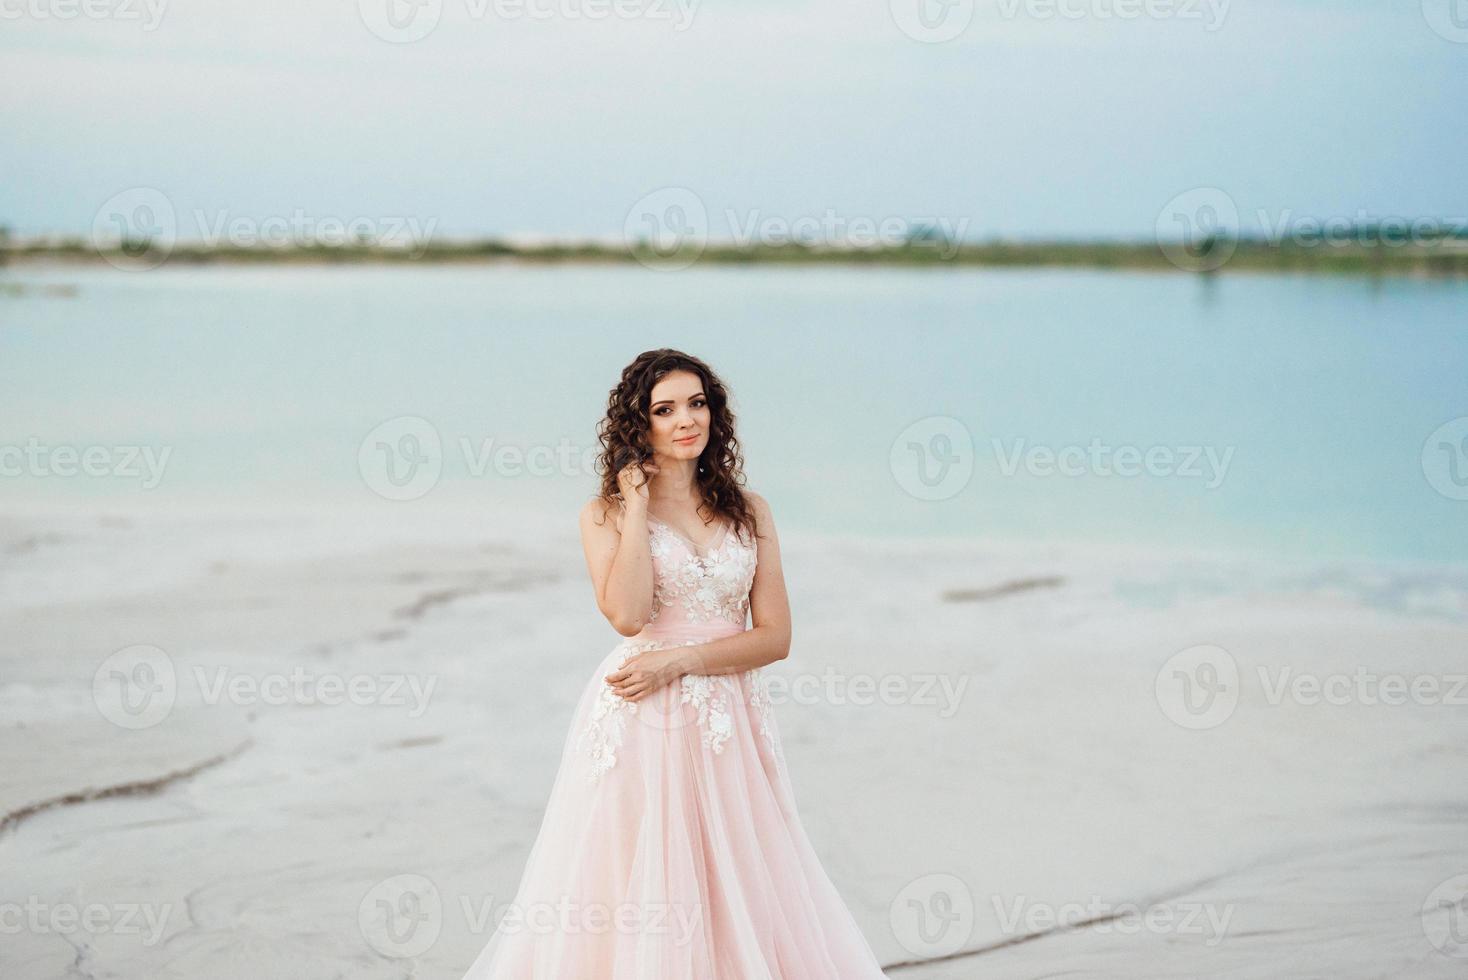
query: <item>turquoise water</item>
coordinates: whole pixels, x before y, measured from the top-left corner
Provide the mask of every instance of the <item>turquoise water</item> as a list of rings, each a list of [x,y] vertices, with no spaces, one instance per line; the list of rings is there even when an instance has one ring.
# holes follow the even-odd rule
[[[510,461],[476,472],[474,455],[487,446],[586,448],[619,370],[641,349],[672,345],[707,359],[733,389],[751,485],[770,496],[783,525],[886,535],[1070,538],[1230,548],[1300,556],[1449,559],[1468,557],[1468,502],[1453,497],[1466,462],[1441,445],[1423,452],[1430,433],[1468,413],[1468,285],[1450,283],[1237,275],[1205,280],[1180,275],[1055,271],[698,268],[668,274],[633,267],[498,267],[95,270],[11,268],[0,280],[19,286],[0,296],[0,445],[148,446],[171,453],[156,487],[121,472],[65,477],[52,464],[0,477],[0,498],[250,495],[327,499],[375,493],[358,454],[373,427],[401,415],[425,419],[442,441],[442,477],[419,499],[464,492],[509,509],[523,503],[575,506],[595,482],[578,462],[531,474]],[[1133,477],[1110,473],[1085,452],[1093,441],[1154,455],[1151,469]],[[1077,462],[1069,476],[1038,463],[1006,472],[1008,454],[1037,447]],[[75,295],[55,295],[44,286],[70,283]]]

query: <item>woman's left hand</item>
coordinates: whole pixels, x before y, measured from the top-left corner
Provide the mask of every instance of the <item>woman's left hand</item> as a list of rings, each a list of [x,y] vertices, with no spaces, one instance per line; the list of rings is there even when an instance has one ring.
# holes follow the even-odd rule
[[[629,701],[637,701],[665,686],[682,675],[679,652],[670,650],[651,650],[637,654],[628,659],[619,670],[606,676],[607,683],[616,694]]]

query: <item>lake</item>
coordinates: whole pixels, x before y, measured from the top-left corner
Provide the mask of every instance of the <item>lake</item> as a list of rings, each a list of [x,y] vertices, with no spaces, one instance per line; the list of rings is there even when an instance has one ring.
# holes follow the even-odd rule
[[[1258,275],[1195,276],[1064,270],[710,267],[663,273],[634,266],[502,265],[416,267],[171,267],[139,274],[99,267],[17,266],[0,273],[0,436],[3,499],[285,499],[326,502],[382,493],[413,500],[469,496],[501,508],[564,508],[568,515],[596,483],[588,463],[607,392],[627,362],[645,348],[673,346],[708,360],[733,391],[750,485],[769,496],[781,525],[860,535],[1122,542],[1316,558],[1442,561],[1468,553],[1468,283]],[[58,446],[94,451],[96,475],[72,475]],[[398,451],[429,462],[414,485],[391,475]]]

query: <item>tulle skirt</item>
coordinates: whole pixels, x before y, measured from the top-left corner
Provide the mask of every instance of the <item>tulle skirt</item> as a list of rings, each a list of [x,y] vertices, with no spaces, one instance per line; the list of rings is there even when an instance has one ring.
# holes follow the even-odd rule
[[[731,623],[681,625],[666,635],[641,635],[618,644],[597,667],[577,705],[555,783],[514,900],[464,980],[875,980],[884,976],[868,944],[821,864],[799,821],[767,691],[760,673],[684,677],[633,704],[612,695],[603,678],[638,651],[711,640],[738,630]]]

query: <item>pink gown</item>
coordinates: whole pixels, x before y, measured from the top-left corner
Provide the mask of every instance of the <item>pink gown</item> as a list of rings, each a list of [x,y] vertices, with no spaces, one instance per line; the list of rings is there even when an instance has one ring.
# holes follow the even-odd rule
[[[885,976],[865,938],[821,865],[799,819],[765,680],[759,670],[723,675],[687,675],[634,703],[614,695],[603,679],[637,651],[705,642],[745,630],[758,546],[726,525],[704,553],[667,525],[648,517],[655,586],[651,620],[641,633],[618,644],[598,664],[578,702],[557,776],[513,903],[463,980],[876,980]]]

